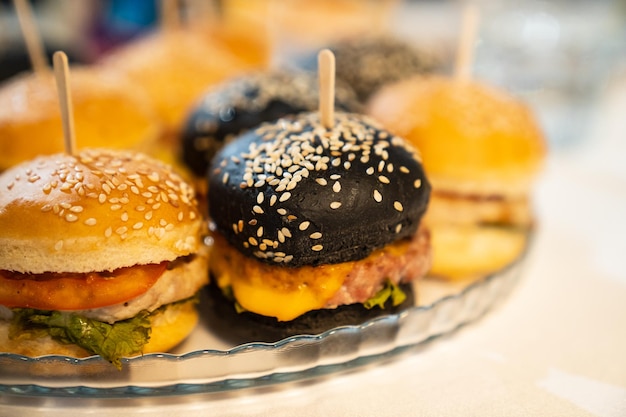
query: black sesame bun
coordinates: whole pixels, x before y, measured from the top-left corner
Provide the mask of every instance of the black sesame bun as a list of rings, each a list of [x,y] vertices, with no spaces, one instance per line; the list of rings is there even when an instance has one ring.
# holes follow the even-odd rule
[[[337,79],[352,87],[361,101],[365,103],[369,97],[384,85],[407,78],[413,75],[430,73],[443,69],[442,59],[429,52],[420,49],[400,39],[390,36],[364,36],[366,37],[350,38],[338,41],[328,47],[336,56]],[[317,71],[317,53],[295,60],[297,67],[310,71]]]
[[[182,160],[199,177],[204,178],[210,162],[214,155],[229,139],[265,122],[273,121],[284,116],[317,109],[319,101],[318,77],[312,73],[302,72],[271,71],[255,73],[235,78],[209,90],[198,103],[187,118],[182,138]],[[349,87],[337,85],[335,93],[336,107],[341,110],[355,112],[360,110],[360,105],[354,92]]]
[[[66,354],[85,356],[97,354],[119,365],[121,357],[169,349],[185,338],[197,323],[194,297],[207,282],[207,251],[203,243],[204,221],[198,208],[194,190],[165,164],[136,152],[85,148],[75,155],[59,154],[40,157],[9,169],[0,176],[0,325],[0,351],[31,355]]]
[[[368,118],[356,114],[336,113],[334,126],[331,130],[321,126],[317,113],[307,113],[262,125],[231,142],[215,156],[208,175],[209,185],[208,201],[215,242],[210,267],[217,284],[240,308],[256,315],[272,317],[279,322],[297,322],[302,316],[324,318],[320,323],[303,326],[284,326],[283,336],[293,335],[293,329],[308,328],[315,332],[342,324],[335,320],[341,315],[305,314],[311,311],[329,309],[349,305],[361,310],[384,292],[395,293],[401,284],[422,277],[430,266],[429,233],[419,224],[429,201],[430,185],[424,173],[417,151],[400,138],[390,134]],[[389,312],[379,307],[373,307],[380,315]]]

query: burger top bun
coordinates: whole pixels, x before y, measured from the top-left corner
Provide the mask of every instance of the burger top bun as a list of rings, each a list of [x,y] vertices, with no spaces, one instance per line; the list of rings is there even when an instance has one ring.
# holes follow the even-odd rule
[[[71,91],[74,108],[75,131],[84,147],[141,148],[148,145],[160,135],[162,128],[153,107],[145,93],[125,78],[93,69],[78,67],[71,70]],[[63,151],[63,131],[54,74],[50,73],[19,75],[0,85],[0,160],[0,171],[39,155],[56,153]]]
[[[545,156],[546,146],[543,135],[531,111],[523,103],[504,92],[472,80],[457,80],[434,76],[428,77],[417,76],[385,87],[369,101],[367,112],[396,134],[406,138],[419,148],[424,160],[424,166],[435,189],[471,194],[495,194],[507,196],[517,196],[526,194]]]
[[[401,138],[391,135],[372,120],[360,115],[337,112],[334,117],[334,125],[331,129],[322,125],[318,113],[314,112],[280,119],[273,123],[264,124],[229,143],[215,157],[209,172],[209,210],[217,230],[236,248],[245,255],[273,265],[292,267],[345,262],[364,258],[376,249],[414,234],[427,207],[430,189],[416,150]]]
[[[201,244],[199,236],[202,220],[197,208],[194,190],[164,164],[136,152],[92,149],[86,149],[73,156],[62,154],[40,157],[7,170],[0,177],[0,268],[24,273],[105,271],[140,264],[158,263],[196,252]]]
[[[212,42],[194,31],[170,29],[157,32],[115,50],[101,62],[107,70],[123,73],[146,91],[157,110],[159,116],[169,131],[177,131],[196,98],[210,86],[238,73],[247,67],[246,63],[239,59],[225,47],[217,42]]]

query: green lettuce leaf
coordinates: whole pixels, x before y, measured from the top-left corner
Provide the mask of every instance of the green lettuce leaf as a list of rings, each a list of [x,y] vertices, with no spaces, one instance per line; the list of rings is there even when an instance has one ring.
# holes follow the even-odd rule
[[[399,305],[406,300],[406,295],[402,289],[397,285],[390,280],[386,280],[384,287],[380,290],[372,297],[363,304],[365,308],[370,309],[376,306],[381,307],[379,308],[384,309],[386,304],[387,300],[391,299],[392,305],[395,306]]]
[[[149,312],[143,312],[130,319],[111,324],[91,319],[74,314],[63,313],[56,311],[46,311],[30,309],[14,309],[14,314],[9,337],[18,337],[24,333],[39,334],[45,331],[61,343],[74,344],[82,347],[88,351],[98,355],[109,361],[119,369],[121,369],[121,358],[140,354],[144,345],[149,341],[151,330]]]

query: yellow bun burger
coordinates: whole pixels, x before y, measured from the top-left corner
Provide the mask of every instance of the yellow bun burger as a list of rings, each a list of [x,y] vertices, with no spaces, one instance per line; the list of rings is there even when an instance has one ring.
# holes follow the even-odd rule
[[[176,133],[184,121],[187,111],[191,108],[195,101],[208,87],[242,71],[247,65],[222,45],[217,42],[212,42],[194,31],[182,29],[170,29],[155,32],[115,50],[100,62],[107,70],[124,74],[131,79],[134,84],[144,89],[157,110],[159,117],[165,125],[168,133]]]
[[[532,227],[533,217],[529,198],[533,183],[545,157],[546,147],[543,135],[532,113],[525,104],[499,89],[471,80],[457,80],[440,77],[418,77],[385,87],[371,99],[368,106],[368,113],[381,122],[394,133],[404,137],[420,149],[426,170],[433,187],[430,205],[424,220],[431,228],[434,257],[431,274],[453,279],[483,275],[503,267],[516,258],[524,248],[528,229]]]
[[[72,68],[71,94],[74,106],[74,116],[76,133],[84,147],[98,147],[143,149],[149,146],[161,133],[162,128],[154,108],[143,91],[121,76],[82,67]],[[37,156],[56,153],[63,151],[63,133],[56,86],[53,72],[41,74],[26,74],[15,76],[0,86],[0,160],[0,171]]]
[[[121,358],[152,352],[166,351],[180,342],[191,332],[197,321],[195,293],[207,282],[207,254],[202,242],[204,223],[198,210],[194,191],[166,165],[136,152],[93,149],[86,149],[74,156],[59,154],[40,157],[7,170],[0,177],[0,351],[26,355],[62,354],[81,357],[97,354],[119,367]]]

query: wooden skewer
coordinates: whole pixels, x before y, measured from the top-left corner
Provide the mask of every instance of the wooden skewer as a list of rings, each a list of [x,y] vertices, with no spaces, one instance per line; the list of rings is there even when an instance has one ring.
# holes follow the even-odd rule
[[[20,27],[24,37],[31,64],[35,73],[39,75],[47,73],[49,71],[49,67],[47,63],[47,59],[41,38],[34,20],[32,9],[27,1],[28,0],[14,0],[14,4]]]
[[[199,28],[206,27],[211,27],[217,24],[219,20],[218,15],[218,6],[215,4],[217,0],[184,0],[183,3],[186,10],[187,24],[190,25],[194,25]]]
[[[457,80],[465,80],[470,79],[472,75],[472,71],[474,47],[477,32],[479,16],[478,8],[473,2],[466,0],[467,2],[463,12],[461,34],[457,51],[455,66],[455,73],[454,75]]]
[[[64,138],[65,148],[66,154],[73,155],[75,152],[75,132],[73,114],[73,109],[70,90],[69,68],[67,55],[61,51],[56,51],[53,56],[54,70],[59,98],[60,108],[62,119]]]
[[[178,29],[182,26],[181,23],[180,5],[179,0],[160,0],[160,25],[162,29],[167,30],[171,30]]]
[[[329,129],[333,127],[334,123],[334,109],[335,87],[335,55],[328,49],[324,49],[319,52],[318,57],[319,92],[319,105],[320,119],[323,126]]]

